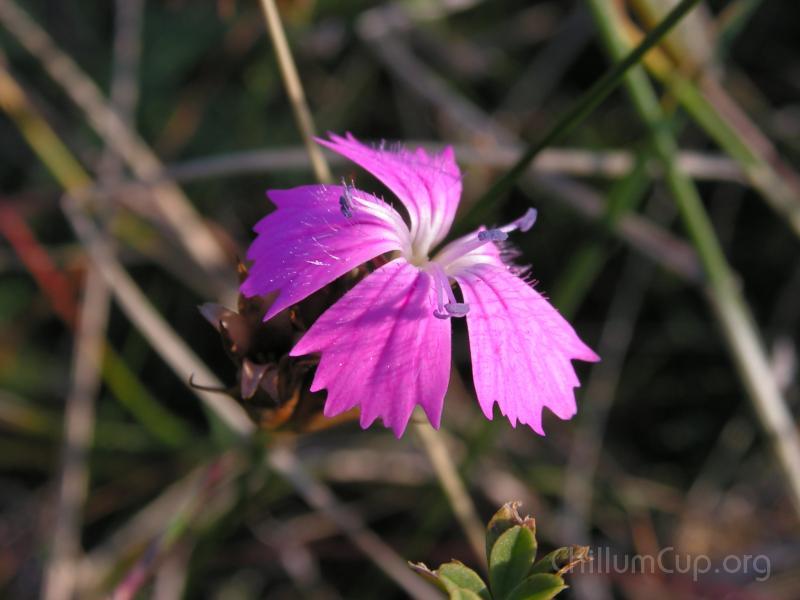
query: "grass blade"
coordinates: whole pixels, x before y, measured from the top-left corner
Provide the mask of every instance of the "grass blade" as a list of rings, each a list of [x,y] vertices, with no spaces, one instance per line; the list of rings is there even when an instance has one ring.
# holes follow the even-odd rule
[[[456,235],[460,235],[480,224],[490,209],[491,205],[498,197],[507,192],[528,168],[535,157],[545,148],[557,140],[561,139],[583,120],[620,84],[628,70],[639,62],[649,50],[659,43],[666,34],[693,8],[698,4],[699,0],[683,0],[662,20],[660,24],[649,32],[637,47],[632,50],[625,58],[617,63],[580,98],[574,106],[569,110],[537,141],[532,144],[509,170],[476,202],[472,208],[460,221],[456,227]]]

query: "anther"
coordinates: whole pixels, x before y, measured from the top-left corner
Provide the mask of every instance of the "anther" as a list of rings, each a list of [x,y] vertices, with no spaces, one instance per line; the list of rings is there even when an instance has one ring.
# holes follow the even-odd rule
[[[469,312],[470,306],[466,303],[448,303],[443,306],[445,313],[437,309],[433,311],[433,315],[437,318],[442,319],[465,317]]]
[[[347,218],[352,218],[352,209],[345,195],[344,195],[339,198],[340,209],[343,215]]]
[[[488,230],[480,231],[477,236],[479,241],[490,241],[494,242],[503,241],[508,238],[508,234],[500,229],[490,229]]]
[[[349,186],[342,178],[343,193],[339,199],[340,209],[343,215],[347,218],[352,218],[353,214],[353,207],[352,186]]]
[[[518,229],[522,232],[526,232],[532,228],[536,221],[538,213],[535,208],[529,208],[523,216],[519,218],[516,222]]]
[[[469,304],[465,303],[448,303],[444,305],[444,307],[448,314],[453,317],[463,317],[467,315],[470,309]]]

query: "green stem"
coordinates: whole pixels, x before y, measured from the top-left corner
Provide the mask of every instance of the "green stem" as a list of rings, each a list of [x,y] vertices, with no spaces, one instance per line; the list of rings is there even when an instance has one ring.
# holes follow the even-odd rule
[[[643,154],[639,158],[629,174],[620,180],[610,189],[600,224],[604,227],[579,247],[573,254],[569,262],[558,279],[551,295],[553,303],[567,319],[574,314],[603,268],[613,253],[613,247],[619,243],[609,244],[607,239],[609,234],[624,215],[635,210],[636,206],[641,202],[650,186],[650,177],[647,171],[645,158],[649,158],[649,154]]]
[[[685,227],[696,249],[708,278],[708,284],[705,290],[756,414],[770,438],[790,491],[796,509],[800,514],[800,440],[791,414],[771,372],[767,356],[750,310],[739,289],[737,277],[728,264],[697,189],[692,181],[678,169],[676,161],[677,143],[669,130],[663,126],[664,116],[656,94],[643,70],[638,69],[625,76],[625,85],[637,112],[650,130],[654,151],[665,166],[665,180],[675,200]],[[624,40],[616,29],[612,7],[604,0],[588,0],[609,51],[615,59],[625,52]]]
[[[737,162],[753,187],[759,191],[767,203],[774,209],[776,213],[784,218],[796,234],[800,236],[800,205],[795,183],[796,177],[793,172],[781,173],[770,161],[769,155],[770,151],[757,141],[760,135],[752,127],[749,132],[719,108],[724,105],[724,95],[720,94],[721,90],[712,80],[708,80],[705,86],[705,92],[692,81],[675,70],[667,72],[654,71],[654,73],[677,99],[685,110],[726,153]],[[717,89],[716,101],[712,102],[708,92]],[[747,135],[755,136],[756,140],[748,139]]]
[[[494,200],[508,191],[528,168],[536,156],[545,148],[566,135],[588,116],[618,86],[629,69],[637,64],[649,50],[655,46],[688,12],[698,4],[699,0],[682,0],[658,25],[648,33],[641,43],[616,64],[584,94],[572,108],[562,115],[550,129],[537,141],[530,145],[514,165],[474,204],[472,208],[460,221],[456,228],[458,235],[479,225],[487,215]]]

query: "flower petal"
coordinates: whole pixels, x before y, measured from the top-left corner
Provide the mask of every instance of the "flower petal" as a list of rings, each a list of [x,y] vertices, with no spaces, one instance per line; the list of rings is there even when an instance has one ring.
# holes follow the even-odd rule
[[[350,270],[383,253],[404,248],[408,243],[408,231],[399,214],[387,204],[364,192],[354,190],[362,202],[348,218],[342,211],[340,199],[345,191],[342,186],[312,185],[285,190],[270,190],[267,195],[277,208],[254,226],[258,236],[248,250],[247,257],[254,262],[240,290],[246,296],[264,295],[278,290],[279,294],[264,316],[265,321],[287,307],[300,301]]]
[[[416,405],[421,405],[433,425],[439,427],[444,396],[448,385],[450,369],[450,322],[433,316],[436,298],[431,276],[401,259],[396,259],[370,274],[320,317],[290,353],[294,356],[320,352],[322,356],[311,388],[313,392],[327,387],[328,392],[324,415],[334,416],[360,405],[362,427],[366,428],[378,418],[400,438]]]
[[[474,381],[479,403],[486,417],[492,419],[495,401],[514,427],[518,420],[543,436],[542,410],[545,406],[562,419],[569,419],[577,412],[573,388],[580,385],[570,360],[596,361],[600,358],[580,340],[570,324],[533,288],[506,268],[483,263],[475,265],[456,274],[464,299],[471,306],[467,318]]]
[[[459,203],[462,187],[460,171],[456,163],[452,147],[447,146],[441,154],[428,154],[422,147],[412,151],[400,148],[390,149],[382,147],[374,148],[361,143],[349,133],[345,137],[329,134],[330,140],[318,139],[319,143],[348,158],[372,174],[391,190],[405,206],[409,213],[412,235],[421,241],[421,249],[426,252],[445,237],[451,225]]]

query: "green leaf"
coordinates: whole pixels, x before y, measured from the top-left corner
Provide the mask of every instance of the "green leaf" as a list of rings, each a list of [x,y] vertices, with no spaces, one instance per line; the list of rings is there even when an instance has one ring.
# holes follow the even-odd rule
[[[408,566],[421,577],[442,591],[448,593],[450,592],[450,587],[440,578],[436,572],[432,571],[423,563],[413,563],[409,561]]]
[[[519,514],[518,509],[521,504],[519,501],[512,501],[504,504],[493,516],[489,522],[486,529],[486,553],[488,558],[491,554],[492,550],[498,538],[506,531],[515,526],[522,526],[528,528],[535,535],[535,520],[530,517],[522,518]]]
[[[190,443],[192,436],[191,431],[182,420],[156,399],[128,363],[110,344],[106,343],[102,367],[104,380],[122,407],[126,410],[151,434],[165,444],[175,447],[183,447]]]
[[[481,600],[482,597],[477,594],[471,590],[462,588],[452,590],[449,594],[449,600]]]
[[[454,560],[440,566],[435,573],[449,590],[456,589],[465,589],[475,593],[481,598],[485,600],[491,600],[488,588],[480,576],[474,571],[459,561]]]
[[[534,564],[529,574],[546,573],[561,575],[571,570],[575,565],[593,560],[589,554],[589,547],[575,545],[557,549],[551,552]]]
[[[489,558],[489,573],[492,595],[497,600],[505,600],[509,594],[523,579],[527,575],[536,556],[536,541],[534,533],[531,529],[517,525],[504,532],[493,545]]]
[[[411,569],[441,590],[449,594],[450,598],[458,598],[484,600],[492,600],[486,584],[477,573],[460,562],[454,560],[441,566],[435,571],[431,571],[424,563],[408,563]]]
[[[550,600],[567,587],[562,578],[558,576],[550,574],[537,574],[529,577],[522,582],[507,596],[506,600]]]

